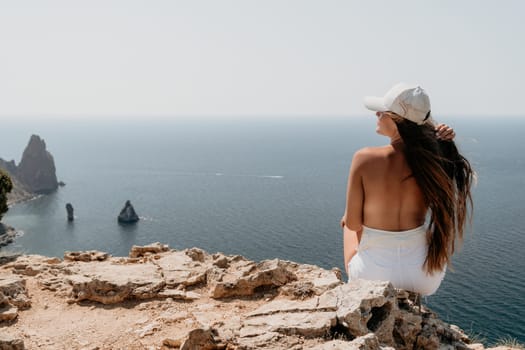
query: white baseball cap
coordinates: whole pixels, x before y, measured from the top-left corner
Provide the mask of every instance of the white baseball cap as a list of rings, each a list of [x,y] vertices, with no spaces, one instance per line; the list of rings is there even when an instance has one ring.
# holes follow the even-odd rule
[[[428,120],[430,120],[430,113],[431,109],[429,96],[420,86],[412,84],[398,83],[387,92],[384,97],[365,96],[364,103],[367,108],[374,111],[385,112],[389,111],[394,113],[419,125],[423,124]]]

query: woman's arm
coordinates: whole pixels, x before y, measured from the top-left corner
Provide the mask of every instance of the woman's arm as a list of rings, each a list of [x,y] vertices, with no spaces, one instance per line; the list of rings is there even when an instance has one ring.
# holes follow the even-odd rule
[[[362,229],[364,193],[361,170],[363,165],[365,156],[363,151],[361,150],[354,155],[350,169],[348,178],[346,202],[346,206],[345,213],[341,221],[341,225],[343,229],[343,239],[344,257],[345,269],[348,275],[348,264],[353,256],[356,254],[356,250],[359,244],[362,231]]]
[[[351,260],[357,252],[357,249],[359,245],[360,235],[361,237],[362,230],[358,232],[352,230],[345,226],[343,229],[343,237],[344,253],[344,257],[345,271],[349,277],[348,265]]]

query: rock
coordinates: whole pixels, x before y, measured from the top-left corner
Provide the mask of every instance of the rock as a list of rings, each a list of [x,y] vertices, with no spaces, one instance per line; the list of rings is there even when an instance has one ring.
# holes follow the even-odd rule
[[[158,242],[156,242],[149,245],[143,246],[139,246],[133,245],[130,251],[129,256],[131,258],[135,258],[142,257],[148,254],[155,254],[169,251],[169,246]]]
[[[64,260],[67,261],[80,261],[84,262],[97,261],[103,261],[107,260],[110,256],[108,253],[96,251],[84,251],[72,252],[66,251],[64,254]]]
[[[0,223],[0,247],[5,246],[13,242],[16,237],[17,233],[17,232],[13,227]]]
[[[435,350],[440,349],[440,339],[437,335],[430,331],[424,329],[425,333],[421,334],[423,336],[419,336],[416,340],[416,348],[421,349]]]
[[[67,348],[65,330],[52,329],[57,335],[55,343],[45,341],[42,334],[50,329],[34,331],[32,322],[40,322],[38,327],[47,328],[48,319],[59,320],[57,311],[81,313],[87,333],[99,344],[90,344],[88,348],[131,348],[130,344],[142,344],[144,348],[158,349],[162,344],[154,343],[164,339],[163,348],[210,349],[261,349],[288,350],[311,349],[473,349],[472,343],[459,327],[445,323],[424,306],[417,308],[413,293],[393,289],[389,282],[356,280],[346,284],[341,282],[338,269],[325,270],[315,266],[274,259],[257,263],[238,256],[226,256],[220,253],[211,255],[197,248],[180,251],[169,250],[167,246],[157,243],[142,247],[132,247],[130,254],[133,258],[113,258],[99,251],[66,253],[64,260],[33,255],[20,256],[0,266],[0,319],[14,324],[13,329],[23,335],[28,347]],[[114,313],[116,325],[129,322],[115,337],[100,338],[100,329],[109,326],[107,315]],[[73,303],[88,300],[104,304],[122,304],[117,306],[56,305],[65,302]],[[32,289],[34,312],[18,314],[18,310],[32,306],[25,284]],[[137,309],[129,311],[133,318],[127,318],[128,308]],[[66,320],[73,319],[72,315],[64,315]],[[229,299],[219,300],[214,295]]]
[[[240,337],[251,337],[269,332],[273,332],[282,333],[286,335],[300,335],[306,337],[322,337],[329,333],[331,328],[336,325],[336,312],[295,312],[293,313],[280,313],[268,315],[251,317],[243,321],[240,333]]]
[[[185,251],[186,256],[187,255],[194,261],[200,262],[204,262],[206,253],[201,249],[197,248],[192,248]]]
[[[191,292],[185,292],[181,290],[175,289],[162,289],[157,295],[158,297],[165,298],[171,298],[177,300],[185,300],[190,301],[197,300],[201,298],[201,295],[197,293]]]
[[[218,343],[214,338],[214,334],[210,328],[198,328],[190,331],[186,339],[179,349],[184,350],[197,350],[195,349],[204,350],[214,350],[219,349]]]
[[[338,305],[338,299],[327,294],[319,297],[315,297],[304,301],[300,301],[281,299],[272,301],[264,305],[253,311],[246,314],[247,317],[259,316],[264,315],[269,315],[277,313],[311,312],[314,313],[316,312],[337,311]]]
[[[224,316],[222,312],[216,312],[207,310],[205,311],[194,311],[192,314],[197,324],[201,326],[202,327],[212,327],[217,326],[221,324],[224,318]]]
[[[41,270],[41,268],[40,264],[36,263],[26,263],[24,258],[22,255],[22,257],[15,260],[14,262],[7,265],[6,268],[12,268],[12,272],[16,274],[31,276],[35,276],[39,274]]]
[[[14,204],[19,203],[33,199],[38,197],[38,194],[33,193],[28,189],[15,177],[17,175],[14,173],[9,173],[13,184],[13,188],[10,193],[7,194],[7,203],[9,207],[13,206]],[[2,168],[1,164],[2,160],[0,158],[0,168]]]
[[[112,304],[119,303],[128,299],[147,299],[155,297],[165,286],[165,282],[161,272],[156,265],[150,263],[138,264],[114,264],[108,261],[101,262],[89,262],[76,265],[70,268],[72,276],[64,276],[72,288],[70,296],[72,301],[77,302],[84,300],[89,300],[98,302],[104,304]]]
[[[172,313],[172,312],[167,311],[159,315],[159,316],[157,320],[164,324],[167,323],[175,323],[175,322],[187,319],[190,317],[190,314],[187,312]]]
[[[338,322],[346,327],[349,333],[356,337],[365,335],[371,332],[375,333],[381,343],[388,345],[394,345],[393,332],[397,308],[396,293],[391,284],[387,282],[360,280],[355,280],[327,292],[324,297],[331,298],[336,297],[338,301],[337,316]]]
[[[351,350],[350,343],[349,341],[337,340],[331,340],[323,343],[312,346],[304,350]]]
[[[317,276],[313,279],[312,283],[313,285],[313,289],[316,295],[320,295],[328,290],[330,290],[338,286],[343,284],[341,272],[338,268],[328,271],[321,269],[319,269],[323,271],[318,272]]]
[[[306,350],[381,350],[386,348],[380,346],[380,344],[377,338],[373,333],[369,333],[369,334],[359,337],[351,341],[334,340],[318,345],[309,348]]]
[[[180,339],[175,339],[167,338],[163,340],[162,344],[167,347],[174,348],[178,348],[181,346],[182,342],[182,340]]]
[[[222,269],[224,269],[228,268],[229,264],[229,260],[228,259],[224,254],[220,253],[216,254],[215,254],[212,256],[214,261],[213,260],[213,265],[218,267]]]
[[[135,211],[134,207],[132,205],[129,200],[127,200],[124,207],[121,211],[118,217],[118,222],[127,224],[128,223],[135,223],[139,221],[139,218]]]
[[[249,317],[267,315],[278,313],[306,312],[308,311],[312,312],[317,311],[318,298],[314,298],[306,301],[292,301],[284,299],[276,300],[270,302],[264,305],[253,311],[246,314]],[[334,312],[337,305],[334,302]]]
[[[315,295],[314,284],[310,281],[298,280],[298,281],[287,284],[281,287],[281,294],[285,296],[289,297],[293,299],[302,299],[309,298]]]
[[[468,337],[465,333],[459,326],[452,324],[451,323],[448,330],[444,332],[449,334],[446,334],[452,339],[457,341],[468,342]]]
[[[295,273],[297,276],[298,281],[305,282],[311,285],[312,291],[315,295],[320,295],[327,291],[336,287],[343,284],[341,271],[337,268],[333,268],[332,270],[326,270],[314,265],[300,264],[302,265],[297,266]]]
[[[18,308],[15,307],[7,303],[3,304],[0,304],[0,322],[10,321],[14,319],[18,316]]]
[[[0,168],[6,171],[11,178],[13,185],[13,189],[7,196],[9,206],[21,202],[33,199],[39,194],[52,192],[57,189],[58,185],[53,157],[46,149],[45,142],[36,135],[32,135],[27,146],[24,151],[20,164],[17,166],[14,160],[8,161],[0,160]]]
[[[20,255],[21,254],[15,253],[13,254],[8,254],[0,256],[0,266],[11,262],[16,260]]]
[[[2,169],[8,173],[10,177],[11,177],[16,174],[17,168],[16,164],[14,160],[8,161],[6,161],[0,158],[0,169]]]
[[[322,294],[326,291],[334,288],[343,283],[341,279],[342,278],[340,270],[336,268],[329,271],[313,265],[300,264],[290,264],[290,266],[298,280],[287,284],[281,288],[281,294],[288,296],[294,299],[303,299]]]
[[[52,258],[48,258],[44,259],[44,261],[46,264],[50,264],[53,265],[61,263],[61,260],[59,258],[53,257]]]
[[[235,270],[235,264],[231,265],[226,275],[222,277],[220,281],[216,281],[211,291],[211,296],[216,299],[221,298],[244,296],[249,296],[254,294],[257,289],[264,288],[273,288],[285,285],[287,283],[297,279],[294,273],[287,269],[287,264],[279,259],[267,260],[253,266],[247,265],[248,269]]]
[[[422,327],[422,315],[413,314],[408,312],[400,312],[396,318],[394,326],[393,334],[396,344],[401,345],[405,348],[410,349],[414,348],[414,344],[416,340],[418,335],[421,331]]]
[[[197,262],[187,255],[185,251],[178,252],[172,252],[169,254],[161,256],[155,263],[162,269],[167,288],[174,289],[180,286],[185,288],[185,287],[202,284],[205,284],[207,280],[207,272],[209,267],[203,263]]]
[[[359,337],[350,342],[356,349],[363,350],[378,350],[380,349],[380,345],[378,339],[376,335],[372,333],[369,333],[369,334]]]
[[[47,193],[55,190],[58,188],[58,184],[53,156],[47,151],[45,141],[36,135],[32,135],[25,149],[21,160],[16,172],[16,176],[31,192],[38,193]]]
[[[74,219],[74,209],[71,203],[67,203],[65,207],[67,212],[67,220],[69,221],[73,221]]]
[[[8,303],[21,309],[26,309],[31,306],[31,302],[27,294],[26,285],[26,280],[17,276],[0,276],[0,295],[4,295],[5,299]]]
[[[10,336],[4,333],[0,334],[0,349],[3,350],[24,350],[25,348],[23,340],[16,338]]]
[[[155,322],[150,324],[149,324],[138,330],[135,332],[138,334],[139,338],[143,338],[146,336],[152,335],[153,334],[161,329],[161,324],[157,322]]]
[[[290,335],[301,335],[307,337],[321,337],[326,336],[337,323],[337,312],[338,298],[321,296],[302,301],[284,300],[275,300],[247,314],[247,318],[243,323],[243,327],[241,330],[241,336],[250,337],[263,334],[266,332],[275,332]]]
[[[265,333],[253,336],[247,337],[241,337],[237,339],[237,343],[240,345],[240,349],[263,349],[268,348],[269,344],[272,344],[272,350],[283,350],[290,349],[290,346],[286,346],[287,344],[283,344],[285,346],[281,346],[282,343],[286,343],[286,336],[282,334],[275,332],[265,332]]]
[[[0,293],[0,323],[6,321],[10,321],[14,319],[18,316],[18,309],[10,304],[8,299],[1,291]]]

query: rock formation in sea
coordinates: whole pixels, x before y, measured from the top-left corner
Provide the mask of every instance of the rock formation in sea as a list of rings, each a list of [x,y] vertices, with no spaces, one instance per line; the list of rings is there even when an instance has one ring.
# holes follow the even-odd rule
[[[47,151],[45,141],[36,135],[32,135],[28,144],[25,149],[21,160],[17,168],[17,177],[31,192],[38,193],[47,193],[55,190],[58,188],[58,184],[53,156]]]
[[[138,215],[137,215],[133,206],[129,200],[127,200],[124,207],[123,208],[118,216],[118,222],[123,223],[135,223],[140,220],[139,219]]]
[[[74,209],[71,203],[67,203],[65,207],[66,208],[67,216],[67,220],[70,221],[74,221]]]
[[[9,205],[33,198],[37,195],[54,191],[58,188],[58,184],[53,156],[47,151],[45,141],[37,135],[32,135],[23,153],[22,158],[18,166],[16,164],[14,160],[8,161],[0,159],[0,167],[8,172],[13,182],[13,189],[8,196],[8,203]]]
[[[474,344],[459,327],[445,323],[425,306],[417,307],[411,293],[394,289],[389,282],[359,280],[343,283],[340,269],[327,270],[316,266],[275,259],[253,262],[239,255],[209,254],[198,248],[176,251],[158,242],[145,247],[133,246],[128,257],[112,257],[106,253],[94,251],[65,253],[63,259],[31,255],[16,256],[0,260],[0,348],[5,349],[193,349],[275,349],[290,350],[359,349],[363,350],[396,349],[484,349],[483,344]]]

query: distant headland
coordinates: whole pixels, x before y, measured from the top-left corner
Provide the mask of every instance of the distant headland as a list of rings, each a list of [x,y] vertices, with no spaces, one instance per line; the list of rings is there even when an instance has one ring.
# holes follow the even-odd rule
[[[8,195],[8,206],[31,199],[41,194],[49,193],[57,189],[59,185],[56,174],[56,170],[53,156],[46,148],[46,142],[37,135],[32,135],[23,153],[20,163],[17,165],[14,160],[6,161],[0,158],[0,168],[6,171],[9,175],[13,183],[13,190]]]

